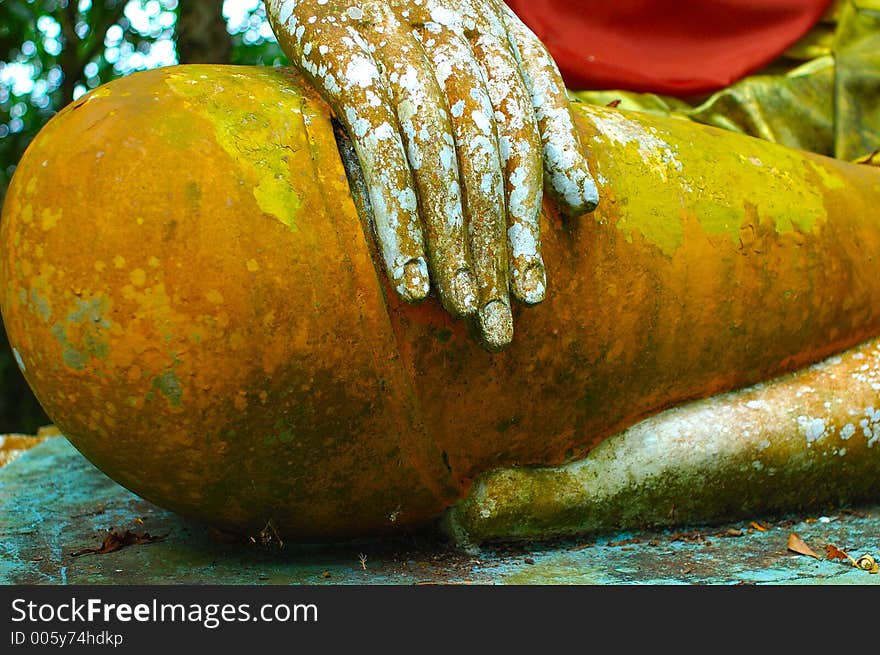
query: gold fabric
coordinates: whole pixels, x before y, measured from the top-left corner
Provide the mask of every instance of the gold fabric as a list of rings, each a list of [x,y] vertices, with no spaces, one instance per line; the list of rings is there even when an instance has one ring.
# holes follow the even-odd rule
[[[605,105],[619,101],[619,108],[679,117],[750,135],[794,147],[848,160],[880,165],[880,53],[880,0],[838,0],[813,30],[765,69],[707,97],[687,99],[622,91],[572,91],[574,98],[583,102]]]

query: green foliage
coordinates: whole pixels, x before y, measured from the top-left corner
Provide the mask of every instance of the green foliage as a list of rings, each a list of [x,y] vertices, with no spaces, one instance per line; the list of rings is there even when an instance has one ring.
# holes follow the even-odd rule
[[[238,5],[240,11],[234,12],[227,1],[224,12],[228,20],[228,27],[232,40],[232,48],[231,63],[245,65],[286,66],[288,61],[278,44],[272,32],[265,14],[265,6],[261,0],[239,0]]]

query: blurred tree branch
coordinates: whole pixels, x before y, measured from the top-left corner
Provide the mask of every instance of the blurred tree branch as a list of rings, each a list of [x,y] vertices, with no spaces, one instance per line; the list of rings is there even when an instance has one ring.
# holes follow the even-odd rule
[[[227,29],[227,24],[222,12],[223,0],[185,0],[180,3],[177,27],[177,49],[179,62],[183,64],[198,63],[229,64],[232,53],[232,44]]]
[[[85,81],[85,67],[102,51],[107,30],[123,18],[127,0],[109,0],[95,2],[89,12],[88,23],[79,11],[77,0],[62,0],[53,15],[61,26],[65,41],[65,46],[59,58],[64,74],[62,86],[63,104],[72,102],[76,86]],[[77,30],[79,25],[84,25],[88,31],[81,38]]]

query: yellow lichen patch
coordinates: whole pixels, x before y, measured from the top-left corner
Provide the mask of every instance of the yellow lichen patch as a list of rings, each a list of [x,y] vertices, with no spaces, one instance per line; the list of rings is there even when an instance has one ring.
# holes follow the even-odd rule
[[[168,86],[181,97],[193,101],[189,108],[207,118],[214,127],[217,141],[238,165],[240,174],[246,177],[261,210],[277,219],[292,229],[297,229],[297,220],[301,204],[301,190],[294,187],[295,179],[290,176],[289,158],[302,144],[303,130],[295,129],[302,124],[302,118],[290,111],[291,98],[278,85],[268,84],[257,97],[253,85],[245,89],[239,82],[239,73],[223,71],[204,80],[196,80],[184,75],[172,74],[167,79]],[[262,75],[277,82],[282,76],[278,73],[267,69]],[[264,112],[260,110],[268,107],[285,108],[281,111]]]
[[[41,227],[45,232],[55,227],[62,216],[62,209],[55,210],[48,208],[43,210],[41,217]]]
[[[228,336],[228,340],[229,348],[234,351],[245,348],[247,344],[247,340],[240,330],[233,330]]]
[[[273,215],[292,228],[296,228],[294,221],[299,204],[299,198],[284,178],[265,176],[254,189],[254,195],[261,209],[268,214]]]
[[[113,259],[114,268],[119,269],[123,268],[125,266],[126,262],[125,258],[117,254]]]
[[[260,268],[259,265],[255,259],[249,259],[246,264],[248,271],[253,273],[259,271]]]
[[[594,151],[614,150],[628,154],[614,159],[601,158],[597,163],[597,176],[616,197],[626,197],[628,206],[616,225],[630,241],[635,230],[669,257],[683,244],[684,232],[679,213],[684,207],[696,215],[703,231],[707,234],[725,236],[737,242],[742,218],[742,189],[749,189],[748,197],[763,221],[767,221],[780,234],[812,231],[827,219],[826,197],[809,176],[803,174],[804,166],[811,167],[829,190],[839,190],[840,180],[823,164],[805,160],[801,153],[756,139],[739,139],[736,152],[731,152],[728,140],[711,137],[708,133],[720,131],[706,126],[695,127],[685,121],[621,112],[611,112],[588,105],[574,105],[588,124]],[[736,161],[736,166],[716,164]]]
[[[125,315],[130,317],[123,339],[130,343],[135,339],[146,338],[146,335],[157,335],[166,343],[173,340],[175,326],[186,321],[184,317],[174,306],[164,283],[158,283],[140,290],[130,285],[121,286],[121,294],[124,299],[134,304],[133,312],[128,307]]]
[[[224,303],[224,298],[222,294],[216,289],[210,289],[205,295],[206,299],[212,304],[219,305]]]
[[[132,284],[139,287],[144,285],[146,281],[146,272],[142,269],[138,268],[131,271],[129,278]]]

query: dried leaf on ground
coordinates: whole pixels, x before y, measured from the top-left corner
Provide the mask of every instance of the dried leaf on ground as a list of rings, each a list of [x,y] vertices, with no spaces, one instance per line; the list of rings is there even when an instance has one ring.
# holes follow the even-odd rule
[[[880,567],[873,556],[869,554],[862,555],[858,559],[854,558],[846,552],[838,548],[833,544],[829,544],[825,546],[826,554],[826,559],[839,560],[846,562],[859,569],[874,574],[880,573]]]
[[[714,536],[721,538],[738,537],[742,537],[744,534],[743,530],[734,528],[730,528],[725,531],[718,533]]]
[[[791,532],[788,538],[788,549],[801,555],[812,557],[816,559],[822,559],[819,555],[809,547],[797,533]]]
[[[87,548],[70,554],[73,558],[87,554],[105,554],[113,552],[129,546],[147,544],[162,540],[168,535],[151,536],[149,533],[137,534],[127,530],[120,532],[111,528],[99,548]]]
[[[825,546],[826,556],[825,554],[826,559],[833,560],[838,559],[842,561],[851,561],[850,556],[845,552],[839,549],[833,544],[829,544]]]
[[[854,565],[861,570],[874,574],[880,573],[880,566],[872,555],[863,555],[854,562]]]
[[[677,541],[681,541],[693,543],[702,542],[705,540],[705,535],[698,531],[692,531],[690,532],[678,532],[672,535],[670,535],[669,540],[674,542]]]
[[[760,531],[758,532],[763,532],[768,531],[769,527],[764,525],[759,522],[753,520],[750,524],[753,529]]]

